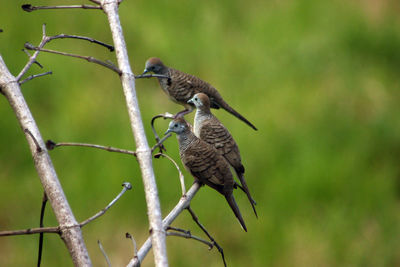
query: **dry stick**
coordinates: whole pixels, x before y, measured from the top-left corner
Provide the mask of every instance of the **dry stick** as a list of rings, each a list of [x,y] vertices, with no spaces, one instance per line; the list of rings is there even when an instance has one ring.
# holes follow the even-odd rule
[[[157,153],[154,157],[158,158],[158,157],[162,156],[167,158],[168,159],[173,163],[178,171],[179,175],[180,184],[181,184],[182,195],[185,195],[186,193],[185,185],[184,181],[184,177],[180,169],[178,164],[169,156],[166,154],[161,153]]]
[[[26,73],[31,66],[31,65],[35,63],[39,64],[39,66],[41,66],[36,60],[40,50],[44,47],[44,45],[53,40],[58,39],[70,38],[83,40],[98,44],[107,48],[111,51],[113,51],[114,47],[92,38],[81,36],[71,35],[61,34],[53,36],[46,36],[46,26],[44,23],[42,26],[42,39],[38,47],[34,47],[34,46],[28,43],[24,44],[29,46],[29,48],[35,48],[37,49],[32,49],[30,50],[35,50],[35,53],[31,56],[30,57],[27,63],[21,71],[16,77],[17,81],[20,81],[21,77]],[[107,64],[111,66],[113,64]],[[117,70],[112,69],[115,71]]]
[[[33,75],[32,75],[21,81],[18,83],[21,85],[26,82],[38,77],[39,77],[52,74],[52,71],[49,71],[44,73]]]
[[[91,262],[85,245],[81,230],[75,218],[63,191],[48,153],[38,127],[22,94],[17,78],[12,75],[7,68],[1,56],[0,57],[0,88],[10,104],[26,137],[33,158],[34,164],[46,194],[48,197],[57,220],[61,228],[63,240],[71,256],[73,263],[77,266],[91,266]],[[38,147],[43,150],[38,152]],[[30,61],[36,57],[32,56]],[[38,143],[36,145],[34,139]]]
[[[35,234],[40,233],[56,233],[61,234],[62,229],[63,228],[59,226],[57,227],[45,227],[28,229],[22,230],[4,231],[0,231],[0,237],[4,236],[19,235]],[[130,183],[125,181],[122,185],[123,187],[122,191],[103,209],[91,217],[82,222],[81,223],[69,226],[65,226],[64,228],[73,228],[77,226],[81,228],[86,225],[90,222],[97,218],[101,216],[113,205],[119,200],[126,191],[131,189],[132,187]]]
[[[132,188],[131,184],[129,182],[124,182],[122,185],[123,187],[122,191],[103,209],[91,217],[80,223],[80,227],[82,227],[99,217],[103,215],[108,209],[116,203],[119,199],[127,190],[131,190]]]
[[[45,192],[43,194],[41,210],[40,217],[40,223],[39,227],[42,228],[44,227],[43,221],[44,219],[44,214],[47,201],[47,196]],[[42,233],[40,233],[39,238],[39,243],[38,256],[37,267],[40,267],[41,263],[42,254],[43,248],[43,238],[44,234]]]
[[[92,144],[82,143],[77,143],[67,142],[55,143],[55,142],[51,140],[47,140],[46,142],[46,146],[48,150],[52,150],[57,147],[66,146],[74,146],[87,147],[99,149],[104,150],[111,152],[114,152],[126,154],[136,156],[136,153],[137,152],[128,150],[116,148],[109,146],[105,146]]]
[[[151,126],[153,133],[155,137],[156,142],[160,143],[160,139],[158,135],[156,129],[155,131],[154,123],[156,119],[161,118],[168,119],[166,118],[173,119],[174,117],[175,116],[171,114],[167,112],[163,114],[159,114],[153,117],[151,121]],[[160,150],[160,154],[161,152],[162,154],[163,150],[166,151],[166,149],[162,144],[161,146],[159,146]]]
[[[160,140],[151,148],[151,152],[153,153],[156,148],[159,147],[161,151],[161,147],[164,147],[162,143],[167,139],[173,135],[170,133],[169,133]],[[161,152],[157,154],[162,154],[162,152]],[[162,150],[166,150],[165,148]]]
[[[28,57],[31,57],[32,56],[28,51],[27,49],[22,49],[23,52],[27,54]],[[43,68],[43,67],[39,62],[35,60],[33,63],[36,64],[41,68]]]
[[[163,229],[165,230],[179,215],[188,206],[195,195],[198,191],[200,189],[201,185],[195,182],[187,192],[184,197],[183,195],[177,204],[169,214],[164,218],[163,223]],[[139,250],[136,258],[132,258],[127,266],[130,267],[134,267],[132,266],[138,267],[152,247],[151,238],[149,237],[142,246]]]
[[[214,244],[210,242],[198,237],[191,234],[191,232],[183,229],[173,227],[169,227],[165,230],[169,231],[172,230],[177,232],[167,232],[167,236],[175,236],[182,237],[188,239],[192,239],[208,245],[209,249],[213,249],[211,248],[215,245]]]
[[[166,246],[166,238],[165,231],[162,224],[162,216],[155,177],[152,162],[152,156],[150,148],[147,141],[137,99],[135,87],[135,80],[134,75],[131,69],[129,59],[120,21],[118,11],[119,0],[102,0],[101,5],[108,18],[109,23],[114,43],[119,68],[123,72],[120,76],[122,84],[131,125],[137,149],[136,152],[142,175],[142,178],[145,190],[147,208],[150,227],[152,231],[151,237],[154,248],[154,257],[155,267],[168,266]]]
[[[127,232],[126,234],[126,238],[132,239],[131,240],[133,245],[134,253],[133,252],[134,257],[137,257],[137,251],[138,253],[137,249],[137,245],[135,240],[132,235]]]
[[[103,255],[104,256],[109,267],[111,267],[111,263],[108,256],[107,255],[99,239],[97,242],[100,249]]]
[[[32,64],[37,63],[36,59],[39,53],[39,51],[35,51],[35,53],[31,56],[26,64],[17,76],[16,79],[19,82],[22,77],[29,69],[32,65]],[[44,23],[42,26],[42,39],[38,47],[41,48],[48,42],[46,39],[46,26]],[[41,66],[40,63],[39,66]]]
[[[186,209],[188,210],[192,217],[192,218],[196,223],[208,237],[211,241],[213,245],[217,248],[220,253],[223,260],[224,265],[225,267],[227,266],[226,263],[223,250],[222,248],[214,239],[208,232],[204,226],[199,222],[198,218],[194,212],[191,208],[189,204]]]
[[[86,5],[85,4],[81,5],[73,5],[55,6],[33,6],[30,4],[25,4],[21,6],[22,9],[27,12],[31,12],[36,10],[51,9],[75,9],[79,8],[86,9],[101,9],[101,7],[100,6]]]
[[[86,60],[86,61],[94,63],[103,66],[112,70],[120,75],[121,75],[121,71],[114,65],[110,63],[99,60],[91,56],[82,56],[80,55],[63,52],[47,49],[42,48],[33,46],[29,43],[25,43],[25,48],[31,50],[39,51],[56,54],[66,56],[78,58]]]

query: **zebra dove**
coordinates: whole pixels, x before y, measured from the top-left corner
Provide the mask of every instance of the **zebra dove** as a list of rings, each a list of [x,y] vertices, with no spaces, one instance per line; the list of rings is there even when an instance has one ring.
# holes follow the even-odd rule
[[[208,83],[194,76],[166,66],[159,58],[152,57],[145,62],[145,69],[142,75],[149,72],[167,76],[170,78],[164,78],[158,77],[159,84],[163,90],[169,97],[172,101],[184,106],[186,108],[175,116],[185,115],[193,110],[193,106],[186,102],[193,97],[197,93],[202,92],[209,96],[211,103],[211,108],[217,109],[222,108],[238,118],[247,124],[255,130],[257,130],[257,128],[245,118],[226,103],[222,97],[216,89]]]
[[[234,169],[241,183],[243,191],[245,192],[252,206],[254,212],[257,218],[257,213],[255,207],[256,202],[255,202],[250,193],[246,182],[244,176],[245,169],[241,162],[241,158],[238,146],[232,136],[227,129],[211,112],[209,99],[207,95],[202,93],[198,93],[187,102],[194,104],[197,109],[194,120],[194,133],[197,137],[214,146],[226,160]]]
[[[190,126],[181,116],[172,120],[166,133],[172,132],[176,132],[179,145],[179,149],[181,160],[186,169],[192,174],[196,181],[202,184],[206,184],[220,193],[224,196],[234,213],[243,229],[247,232],[246,226],[233,195],[234,183],[233,177],[228,164],[224,158],[217,152],[214,147],[202,140],[196,137],[190,129]]]

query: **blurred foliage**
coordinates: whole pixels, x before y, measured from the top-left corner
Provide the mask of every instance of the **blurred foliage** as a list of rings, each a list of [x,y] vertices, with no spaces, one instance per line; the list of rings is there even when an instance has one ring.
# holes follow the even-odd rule
[[[248,183],[258,203],[259,220],[255,218],[244,194],[236,191],[236,197],[249,229],[248,234],[242,231],[222,197],[207,188],[201,190],[192,203],[202,222],[224,248],[229,266],[400,266],[400,215],[399,211],[400,181],[400,18],[400,5],[397,0],[335,1],[300,0],[290,1],[133,1],[125,0],[120,6],[120,14],[134,72],[141,73],[146,58],[157,55],[167,64],[205,79],[217,87],[226,100],[260,129],[256,132],[224,111],[214,112],[230,130],[240,147],[245,166]],[[22,86],[24,94],[45,139],[94,143],[130,149],[135,149],[120,83],[117,75],[104,68],[76,59],[42,53],[38,58],[44,69],[33,66],[27,75],[52,70],[53,75],[35,79]],[[82,229],[94,266],[107,266],[95,241],[100,239],[114,266],[125,266],[132,254],[131,243],[123,236],[129,231],[141,245],[147,237],[148,227],[142,182],[136,160],[124,155],[82,148],[65,147],[50,152],[59,177],[77,219],[81,221],[104,207],[121,189],[120,184],[127,180],[133,184],[133,189],[102,217]],[[38,226],[42,191],[24,136],[5,98],[0,96],[0,230],[21,229]],[[0,6],[0,52],[12,73],[16,76],[28,59],[21,50],[26,41],[36,44],[40,42],[42,23],[47,23],[47,35],[63,33],[89,36],[111,44],[111,38],[106,18],[102,12],[94,10],[66,10],[23,12],[20,7],[26,1],[15,1]],[[219,254],[194,241],[168,237],[169,266],[223,266]],[[155,144],[150,129],[150,117],[163,112],[176,112],[182,109],[167,99],[155,80],[137,80],[137,92],[149,142]],[[33,266],[36,261],[38,235],[0,238],[0,257],[2,266]],[[165,159],[153,159],[164,215],[172,208],[181,196],[176,169]],[[96,45],[77,40],[55,40],[46,47],[115,61],[115,55]],[[70,259],[60,237],[52,235],[45,235],[43,266],[72,266]],[[184,212],[173,225],[191,230],[194,235],[204,236]],[[177,142],[172,138],[166,142],[169,154],[178,161]],[[57,225],[50,207],[44,220],[47,226]],[[34,5],[57,4],[71,4],[63,1],[33,1]],[[168,122],[160,120],[156,123],[160,133],[165,131]],[[151,253],[142,266],[153,266]],[[193,179],[185,172],[187,187]]]

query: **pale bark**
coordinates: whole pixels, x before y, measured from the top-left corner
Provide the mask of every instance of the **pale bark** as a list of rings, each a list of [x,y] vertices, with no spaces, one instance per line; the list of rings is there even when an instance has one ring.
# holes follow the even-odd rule
[[[34,163],[36,169],[45,192],[50,202],[55,215],[60,227],[61,232],[61,236],[65,243],[75,266],[92,266],[82,235],[80,227],[74,216],[61,186],[49,155],[47,151],[43,140],[35,121],[23,96],[17,80],[9,71],[0,54],[0,89],[7,99],[13,110],[28,142]]]
[[[145,133],[136,94],[135,85],[135,78],[130,66],[127,50],[118,13],[118,0],[104,0],[100,2],[106,15],[107,15],[113,39],[119,68],[122,72],[121,76],[121,80],[126,101],[127,108],[136,145],[136,152],[142,175],[145,191],[149,222],[151,230],[152,246],[153,244],[155,266],[168,266],[165,238],[166,236],[164,228],[162,226],[162,216],[156,183],[152,163],[152,157],[151,150],[148,144]]]

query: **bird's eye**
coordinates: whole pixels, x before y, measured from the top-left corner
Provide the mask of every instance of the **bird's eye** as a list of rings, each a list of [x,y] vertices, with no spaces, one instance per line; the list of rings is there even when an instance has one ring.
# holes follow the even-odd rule
[[[197,97],[193,99],[196,101],[199,99]]]
[[[179,126],[177,125],[176,123],[174,126],[175,128]]]

